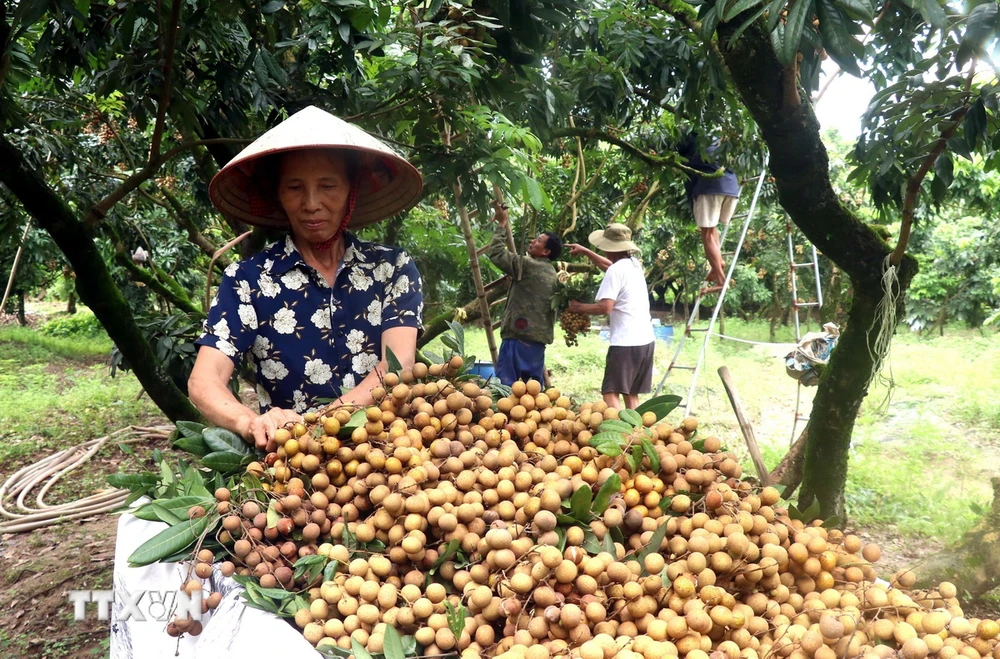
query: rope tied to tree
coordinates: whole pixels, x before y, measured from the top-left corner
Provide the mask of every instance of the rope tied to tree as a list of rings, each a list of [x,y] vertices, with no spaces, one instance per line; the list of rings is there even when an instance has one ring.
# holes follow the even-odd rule
[[[867,380],[865,388],[869,390],[873,383],[877,382],[887,387],[886,395],[876,408],[881,412],[887,411],[895,385],[892,373],[890,357],[891,340],[895,329],[900,289],[898,275],[898,266],[892,263],[892,254],[885,257],[880,285],[882,295],[875,311],[875,317],[866,335],[867,348],[873,364],[871,373]],[[884,366],[888,374],[883,373]]]

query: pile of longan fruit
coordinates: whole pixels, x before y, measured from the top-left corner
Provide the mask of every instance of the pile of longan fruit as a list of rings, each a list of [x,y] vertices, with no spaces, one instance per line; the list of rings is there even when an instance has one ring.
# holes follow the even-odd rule
[[[606,456],[589,444],[605,422],[620,415],[601,401],[574,407],[569,398],[534,381],[514,383],[510,395],[496,400],[474,380],[455,380],[463,362],[457,357],[445,365],[423,365],[385,376],[361,424],[346,438],[341,431],[354,410],[332,409],[279,432],[277,451],[247,468],[263,485],[265,504],[243,488],[216,492],[223,525],[218,537],[230,554],[224,570],[257,578],[262,586],[304,591],[310,601],[293,618],[308,642],[350,650],[355,640],[372,653],[383,652],[388,627],[415,638],[423,655],[518,658],[647,659],[852,659],[999,658],[997,621],[965,617],[949,582],[930,590],[913,590],[913,573],[899,572],[886,581],[877,578],[878,547],[839,531],[791,519],[775,487],[756,488],[717,437],[697,437],[698,420],[686,417],[677,428],[646,411],[633,433],[622,433],[622,455]],[[568,516],[575,493],[586,487],[596,497],[605,483],[617,477],[621,487],[584,524]],[[298,558],[318,554],[338,564],[330,580],[296,580],[291,567]],[[644,455],[634,473],[628,458],[645,437],[657,456]],[[457,629],[455,611],[466,614]]]

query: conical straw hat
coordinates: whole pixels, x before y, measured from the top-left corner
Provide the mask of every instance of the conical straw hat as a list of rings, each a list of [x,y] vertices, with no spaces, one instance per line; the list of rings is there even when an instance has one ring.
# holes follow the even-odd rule
[[[351,151],[357,154],[359,167],[356,178],[358,189],[355,207],[348,226],[354,229],[385,219],[409,208],[418,201],[422,190],[422,176],[409,162],[384,143],[361,129],[314,106],[310,106],[293,115],[255,140],[227,164],[210,182],[209,195],[214,205],[226,216],[253,225],[276,228],[288,228],[289,223],[285,213],[276,200],[259,190],[253,176],[255,166],[263,156],[298,150],[324,148]]]

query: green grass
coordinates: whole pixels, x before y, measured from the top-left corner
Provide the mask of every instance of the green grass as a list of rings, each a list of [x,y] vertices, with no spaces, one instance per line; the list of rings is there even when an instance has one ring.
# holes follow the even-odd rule
[[[1,327],[0,332],[0,359],[25,358],[38,361],[46,359],[52,355],[72,359],[95,358],[106,358],[112,347],[112,342],[106,335],[94,336],[77,336],[57,337],[44,335],[33,329],[21,327]]]
[[[1000,473],[1000,437],[1000,343],[994,335],[961,329],[948,329],[943,337],[921,337],[903,330],[894,339],[891,362],[895,385],[888,410],[879,407],[887,390],[876,385],[863,406],[855,429],[846,494],[850,522],[865,527],[890,527],[903,536],[919,536],[954,542],[978,517],[973,506],[988,506],[992,495],[988,477]],[[789,345],[756,346],[712,339],[693,399],[693,412],[699,419],[701,433],[715,434],[740,455],[746,471],[753,471],[734,413],[716,370],[727,365],[769,467],[777,465],[791,443],[797,385],[784,371],[783,357],[790,349]],[[594,333],[579,337],[579,347],[567,348],[557,326],[555,342],[547,349],[546,359],[556,387],[579,402],[599,399],[607,344]],[[768,324],[727,319],[725,334],[749,340],[768,342]],[[654,388],[673,357],[676,344],[656,343]],[[484,332],[467,327],[467,352],[489,361]],[[664,392],[687,396],[690,374],[676,369],[667,381]],[[685,343],[677,363],[693,364],[701,345],[698,335]],[[801,413],[808,415],[815,388],[801,389]],[[778,327],[777,341],[791,342],[794,333],[791,327]],[[674,423],[682,419],[681,409],[669,416]],[[440,352],[440,342],[433,342],[430,351]],[[684,327],[675,325],[675,340]]]
[[[108,337],[49,337],[27,328],[0,328],[0,391],[7,392],[0,399],[0,473],[8,474],[27,457],[41,451],[62,448],[103,435],[158,413],[147,397],[139,398],[140,386],[132,374],[120,374],[112,379],[104,362],[110,348]]]

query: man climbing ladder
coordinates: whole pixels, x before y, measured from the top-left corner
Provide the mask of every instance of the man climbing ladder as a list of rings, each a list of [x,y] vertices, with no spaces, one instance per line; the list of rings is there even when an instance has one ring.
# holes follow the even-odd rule
[[[721,242],[718,227],[720,223],[727,226],[731,220],[737,205],[740,192],[739,182],[734,172],[727,168],[721,177],[709,178],[690,173],[685,185],[695,220],[700,232],[710,269],[705,281],[709,283],[702,291],[703,295],[720,291],[725,280],[725,265],[721,250]],[[682,140],[677,149],[678,153],[688,160],[688,167],[710,175],[720,169],[719,163],[704,161],[698,149],[696,131],[690,131]],[[709,156],[713,156],[718,148],[718,142],[714,142],[707,150]]]

